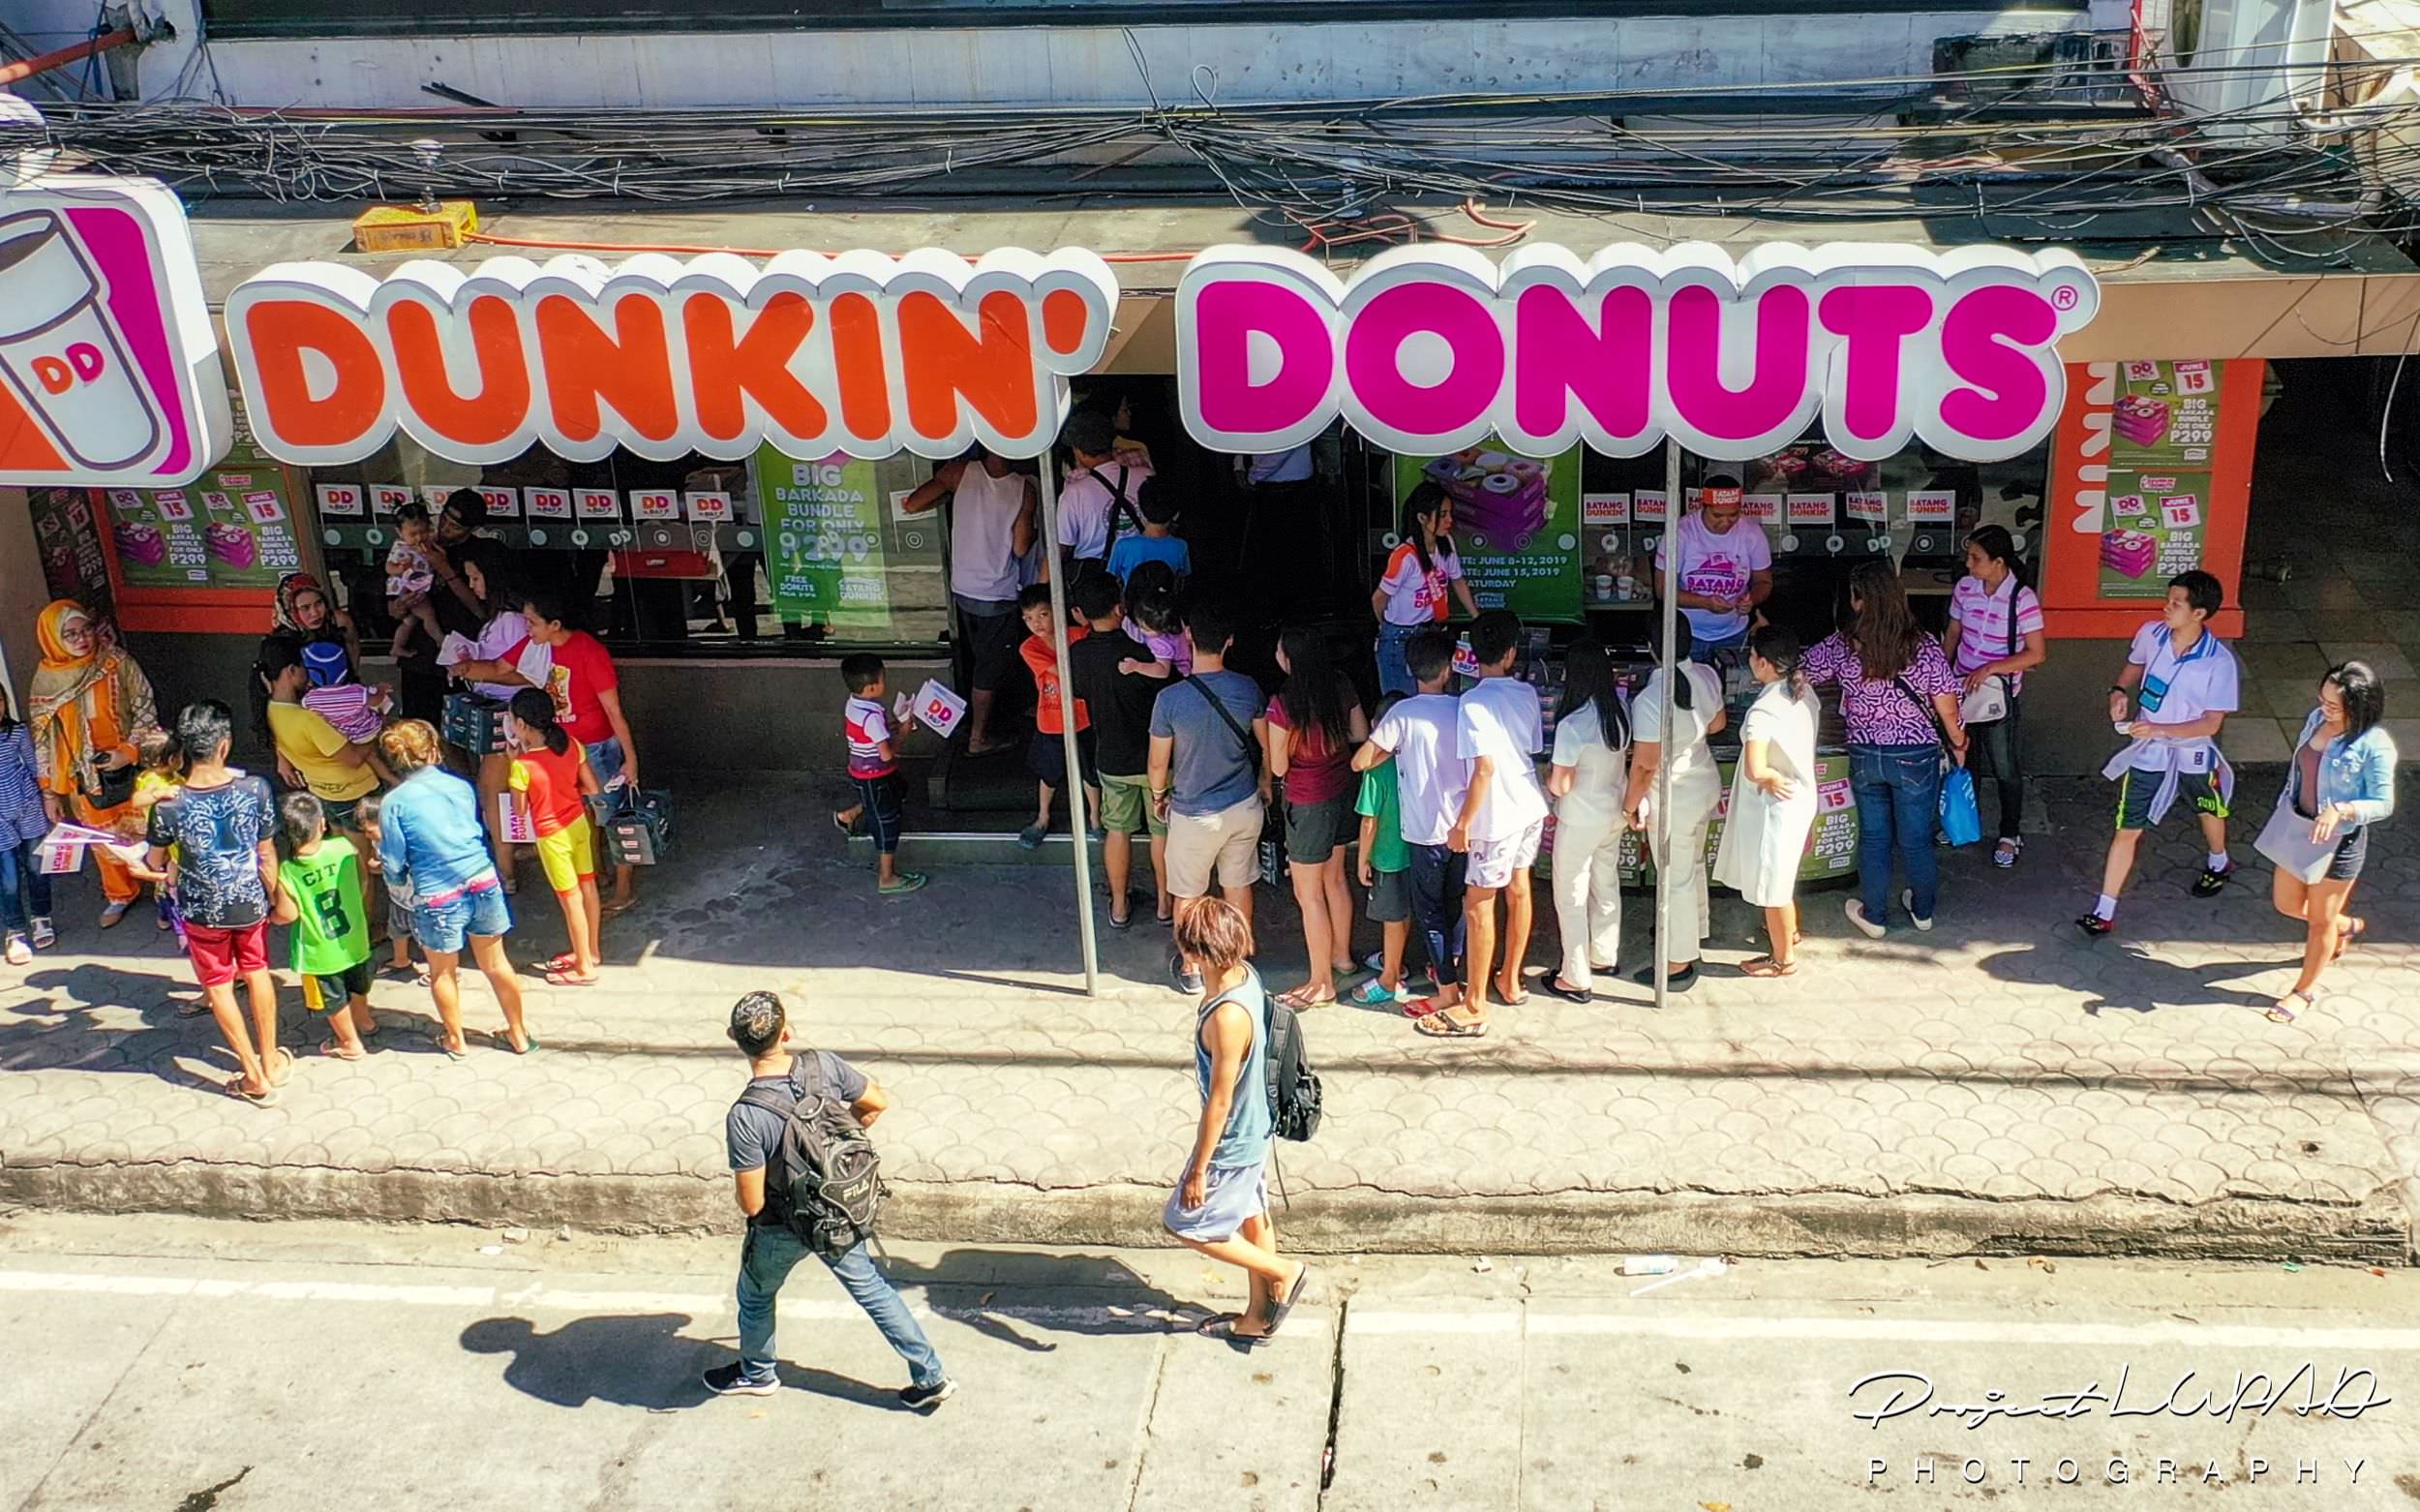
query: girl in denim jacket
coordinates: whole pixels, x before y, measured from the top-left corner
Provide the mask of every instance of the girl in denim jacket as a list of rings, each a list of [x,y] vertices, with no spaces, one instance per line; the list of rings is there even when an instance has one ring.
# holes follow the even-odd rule
[[[2366,922],[2345,912],[2366,857],[2369,828],[2393,813],[2397,750],[2381,724],[2385,691],[2371,666],[2350,660],[2330,671],[2319,685],[2317,705],[2306,721],[2262,848],[2277,863],[2272,897],[2278,912],[2307,924],[2304,962],[2295,986],[2266,1013],[2273,1022],[2289,1023],[2320,1000],[2319,976],[2365,931]]]

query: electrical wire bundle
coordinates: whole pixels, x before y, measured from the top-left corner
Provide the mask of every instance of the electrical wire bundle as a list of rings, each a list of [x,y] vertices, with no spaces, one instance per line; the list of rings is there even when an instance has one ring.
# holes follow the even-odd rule
[[[254,109],[197,102],[47,106],[46,143],[105,170],[156,176],[188,192],[296,201],[393,200],[420,196],[624,200],[678,205],[772,197],[806,198],[825,208],[914,196],[1194,199],[1219,194],[1314,248],[1422,236],[1440,207],[1480,200],[1595,215],[1746,216],[1806,223],[1983,218],[2005,238],[2092,239],[2099,226],[2160,211],[2286,258],[2342,257],[2344,235],[2399,237],[2420,228],[2420,209],[2377,192],[2378,179],[2420,178],[2420,138],[2406,106],[2346,106],[2314,123],[2288,91],[2225,111],[2191,113],[2148,109],[2117,65],[2040,64],[1913,76],[1569,94],[1456,94],[1367,101],[1226,105],[1197,76],[1192,103],[1125,109],[873,108],[804,112],[765,109]],[[2167,77],[2283,76],[2282,65],[2203,62]],[[2367,158],[2368,177],[2345,145],[2387,125]]]

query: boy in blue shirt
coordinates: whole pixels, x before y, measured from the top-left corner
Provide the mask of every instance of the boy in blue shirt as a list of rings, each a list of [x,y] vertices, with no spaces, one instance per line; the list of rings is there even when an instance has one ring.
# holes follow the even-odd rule
[[[1166,483],[1156,476],[1144,479],[1139,487],[1137,508],[1144,526],[1141,534],[1123,537],[1112,547],[1107,563],[1109,572],[1123,585],[1134,568],[1147,560],[1165,560],[1181,580],[1190,575],[1190,552],[1188,544],[1171,533],[1181,514]]]

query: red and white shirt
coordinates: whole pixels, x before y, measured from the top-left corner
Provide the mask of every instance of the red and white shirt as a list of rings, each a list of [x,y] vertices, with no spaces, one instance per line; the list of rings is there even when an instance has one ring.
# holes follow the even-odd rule
[[[1397,625],[1423,625],[1446,621],[1450,607],[1450,584],[1464,577],[1459,554],[1433,550],[1429,566],[1424,572],[1416,544],[1408,541],[1397,546],[1389,558],[1380,585],[1387,594],[1384,621]]]
[[[850,777],[871,779],[892,775],[895,771],[895,762],[885,758],[882,752],[882,744],[893,739],[888,712],[879,702],[852,695],[844,706],[844,734],[849,755],[848,770]]]

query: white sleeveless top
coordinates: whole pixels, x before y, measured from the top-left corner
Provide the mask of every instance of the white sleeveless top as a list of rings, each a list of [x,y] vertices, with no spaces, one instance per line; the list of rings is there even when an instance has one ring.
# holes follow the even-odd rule
[[[999,477],[992,476],[980,456],[963,467],[953,495],[951,523],[951,585],[953,592],[965,598],[999,603],[1013,603],[1022,584],[1013,548],[1014,525],[1025,499],[1026,477],[1013,469]]]

